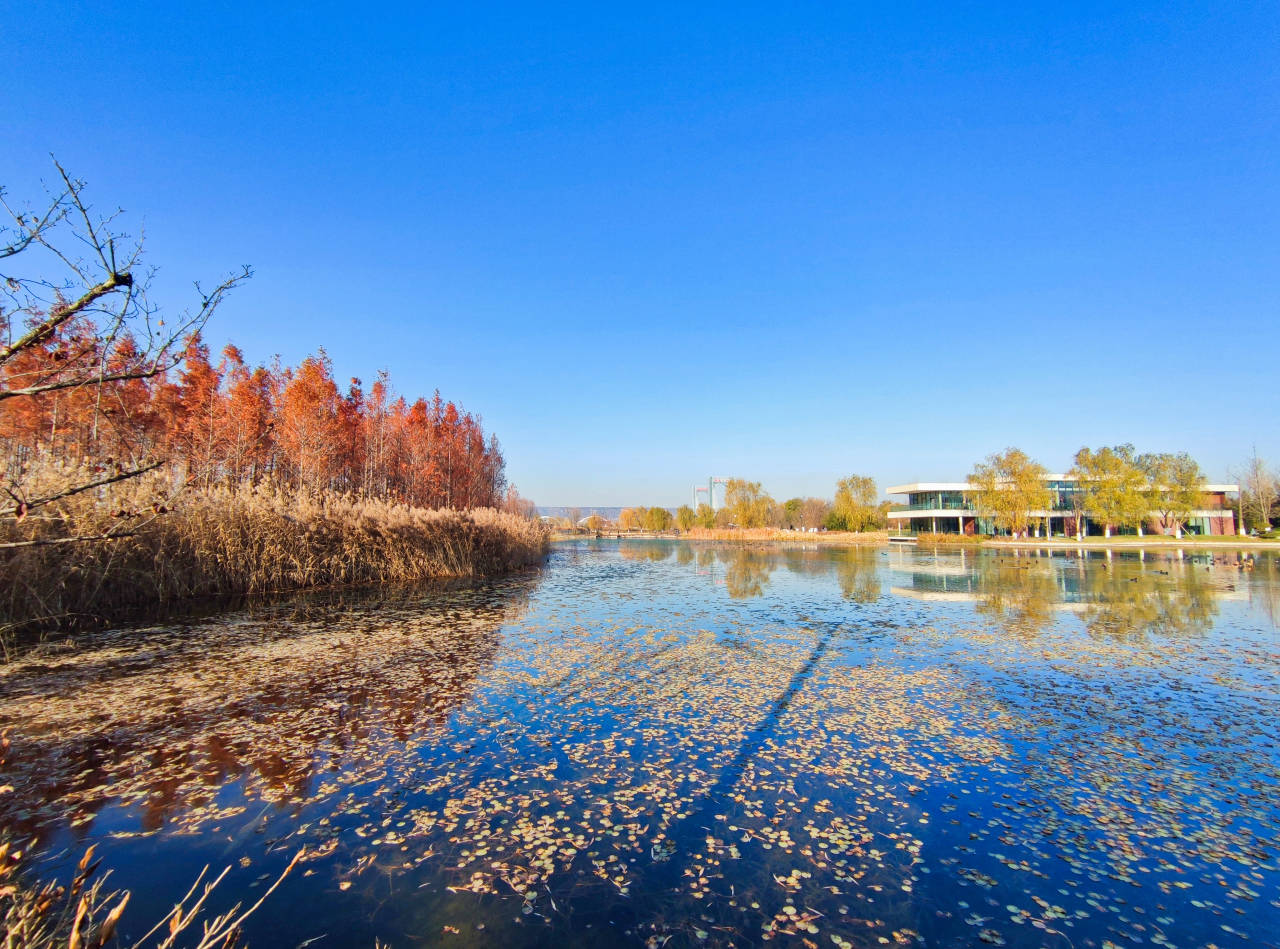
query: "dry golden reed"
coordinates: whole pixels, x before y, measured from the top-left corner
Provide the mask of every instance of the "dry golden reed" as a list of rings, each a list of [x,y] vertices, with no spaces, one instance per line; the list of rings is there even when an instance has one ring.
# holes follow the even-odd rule
[[[548,532],[537,520],[497,510],[426,510],[382,500],[246,485],[174,492],[167,478],[157,472],[38,508],[21,520],[0,520],[0,543],[115,536],[111,539],[0,548],[0,574],[6,581],[0,592],[0,631],[89,626],[196,597],[249,595],[321,586],[413,581],[431,578],[493,576],[539,562],[547,550]],[[29,490],[49,496],[84,473],[52,468],[29,481]]]

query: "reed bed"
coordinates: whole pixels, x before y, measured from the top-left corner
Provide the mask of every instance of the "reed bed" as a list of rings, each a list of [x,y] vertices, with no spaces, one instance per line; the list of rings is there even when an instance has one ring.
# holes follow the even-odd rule
[[[981,547],[992,538],[988,535],[920,532],[915,535],[918,545],[925,546]]]
[[[426,510],[383,500],[246,485],[174,492],[165,476],[155,473],[49,504],[21,520],[0,520],[0,543],[40,541],[38,545],[0,547],[0,574],[6,581],[0,593],[0,633],[102,625],[120,617],[162,612],[166,606],[192,598],[250,595],[332,585],[362,585],[452,577],[499,575],[538,562],[547,551],[548,532],[538,521],[498,510]],[[56,493],[60,472],[48,473],[46,494]],[[112,538],[62,543],[66,538],[99,538],[107,534]],[[63,482],[77,476],[64,470]]]

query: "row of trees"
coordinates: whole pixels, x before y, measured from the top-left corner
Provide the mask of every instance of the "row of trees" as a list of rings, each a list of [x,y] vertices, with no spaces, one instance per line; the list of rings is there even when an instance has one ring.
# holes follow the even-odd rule
[[[1102,526],[1107,537],[1120,528],[1141,532],[1153,523],[1161,533],[1181,536],[1192,513],[1208,505],[1202,491],[1206,476],[1197,461],[1187,453],[1138,453],[1131,444],[1096,448],[1082,447],[1075,455],[1068,474],[1079,487],[1065,496],[1071,507],[1062,513],[1073,519],[1076,531],[1081,533],[1086,516]],[[674,525],[684,532],[692,528],[768,527],[859,531],[882,529],[887,523],[888,502],[879,501],[877,483],[870,477],[853,475],[837,482],[834,500],[794,497],[778,504],[757,482],[729,479],[723,505],[716,511],[706,504],[680,506],[673,516],[665,507],[623,509],[617,525],[622,530],[667,530]],[[1047,483],[1048,470],[1019,449],[1012,447],[977,464],[969,477],[977,514],[991,520],[997,530],[1017,536],[1028,534],[1059,501],[1056,490]],[[1266,530],[1280,511],[1280,481],[1256,453],[1235,476],[1241,482],[1240,509],[1242,522],[1252,529]],[[597,515],[594,530],[609,526]]]
[[[617,526],[622,530],[666,530],[674,526],[685,532],[693,528],[759,528],[763,527],[863,531],[884,528],[888,503],[878,501],[878,487],[871,477],[854,475],[837,482],[834,500],[795,497],[779,504],[762,488],[761,483],[734,478],[727,481],[724,503],[718,510],[703,502],[695,508],[683,505],[673,515],[666,508],[624,508],[620,514]]]
[[[247,364],[240,350],[228,345],[214,362],[199,332],[226,294],[250,274],[247,268],[207,292],[196,286],[201,303],[169,324],[148,300],[145,276],[140,272],[141,244],[116,229],[116,213],[98,217],[84,199],[84,185],[59,170],[60,180],[42,208],[18,207],[0,197],[10,220],[0,223],[0,462],[9,499],[0,512],[21,518],[54,497],[37,497],[25,488],[32,470],[45,464],[85,473],[58,494],[76,493],[167,465],[180,481],[200,485],[272,482],[304,489],[353,492],[435,508],[496,506],[508,499],[504,459],[496,438],[485,434],[480,418],[439,397],[409,401],[395,393],[385,372],[366,390],[358,378],[341,390],[323,350],[294,367]],[[33,277],[14,269],[19,258],[47,272]]]
[[[1093,449],[1084,446],[1077,452],[1068,476],[1077,480],[1078,488],[1069,495],[1077,533],[1081,533],[1084,515],[1101,524],[1107,537],[1117,528],[1131,528],[1141,534],[1154,515],[1160,532],[1180,536],[1191,513],[1206,506],[1202,490],[1205,478],[1199,464],[1186,452],[1137,454],[1131,444]],[[978,462],[968,479],[974,487],[974,502],[978,513],[992,520],[996,528],[1017,537],[1026,534],[1041,512],[1053,509],[1058,498],[1047,482],[1047,469],[1015,447]]]
[[[181,364],[158,374],[48,391],[45,397],[0,402],[0,429],[8,471],[17,472],[43,457],[137,466],[158,458],[194,484],[274,482],[310,490],[332,490],[400,500],[419,506],[465,508],[496,506],[505,499],[504,459],[496,438],[485,433],[480,419],[439,396],[411,401],[395,393],[384,371],[366,392],[359,379],[351,379],[344,393],[334,378],[332,364],[323,350],[295,367],[247,365],[238,348],[228,345],[215,364],[198,336],[188,342]],[[78,368],[67,363],[88,359],[127,365],[137,350],[131,335],[123,332],[106,351],[77,320],[66,331],[52,333],[5,368],[6,379],[47,385]],[[70,333],[84,340],[71,349]]]

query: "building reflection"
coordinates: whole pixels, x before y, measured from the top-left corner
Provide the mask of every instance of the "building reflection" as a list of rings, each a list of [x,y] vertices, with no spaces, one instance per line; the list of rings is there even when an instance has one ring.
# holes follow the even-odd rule
[[[1237,568],[1209,555],[1191,557],[1168,551],[1117,554],[1105,551],[918,552],[896,552],[890,568],[896,577],[893,594],[914,599],[973,603],[975,611],[1014,632],[1034,634],[1055,622],[1061,612],[1076,614],[1092,636],[1114,638],[1148,635],[1193,635],[1208,631],[1217,616],[1220,600],[1247,599]]]
[[[674,553],[674,561],[723,588],[731,600],[764,596],[779,569],[790,575],[833,578],[842,598],[860,604],[874,604],[886,595],[940,603],[968,604],[981,617],[1019,635],[1035,635],[1055,623],[1064,613],[1076,615],[1091,635],[1110,638],[1149,635],[1194,635],[1210,629],[1224,600],[1249,600],[1270,617],[1273,626],[1280,617],[1280,585],[1274,560],[1248,564],[1253,580],[1245,579],[1244,559],[1170,550],[1127,552],[1042,550],[990,551],[797,545],[784,547],[662,544],[661,556],[649,554],[646,559],[665,559]]]

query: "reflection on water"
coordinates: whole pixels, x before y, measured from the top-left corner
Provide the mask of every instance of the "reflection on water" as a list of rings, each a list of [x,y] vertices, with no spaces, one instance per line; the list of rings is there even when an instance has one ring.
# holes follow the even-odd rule
[[[7,781],[16,791],[0,796],[0,826],[38,836],[61,820],[82,828],[108,803],[121,798],[139,804],[142,831],[155,830],[175,815],[213,807],[213,790],[230,781],[243,781],[260,800],[281,802],[306,798],[322,767],[378,759],[380,746],[442,727],[451,710],[471,694],[476,677],[491,665],[499,644],[498,628],[519,613],[528,583],[492,588],[313,595],[183,627],[105,633],[89,639],[79,648],[46,650],[10,667],[0,679],[3,727],[13,730]]]
[[[117,632],[35,652],[0,670],[0,727],[13,729],[14,758],[0,781],[0,822],[41,837],[52,873],[66,868],[62,849],[97,842],[140,919],[158,918],[202,864],[230,865],[225,901],[252,899],[302,842],[312,855],[248,924],[253,945],[416,945],[836,945],[1187,946],[1271,939],[1280,928],[1280,788],[1276,562],[1260,560],[1251,570],[1204,558],[736,546],[640,540],[565,543],[543,574],[477,587],[373,598],[301,599],[184,628]]]

